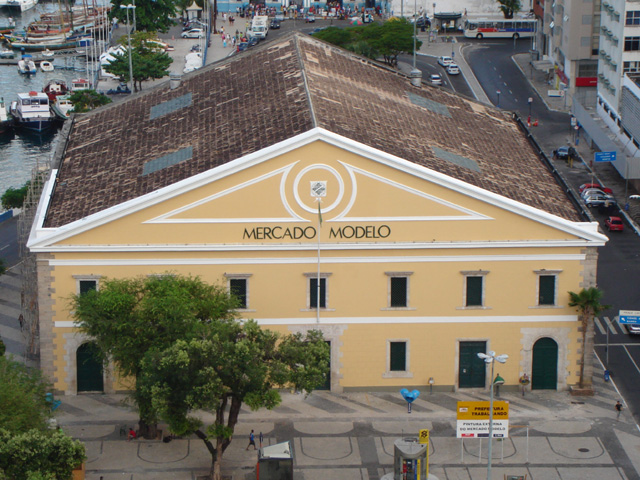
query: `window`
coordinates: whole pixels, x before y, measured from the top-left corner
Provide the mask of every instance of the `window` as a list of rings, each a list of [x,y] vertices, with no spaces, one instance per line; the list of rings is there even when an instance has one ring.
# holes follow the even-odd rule
[[[90,291],[94,290],[98,290],[99,284],[98,286],[99,279],[102,277],[99,275],[73,275],[73,277],[76,281],[76,293],[79,295],[83,295]]]
[[[627,11],[626,14],[626,18],[625,25],[628,26],[639,26],[640,24],[640,11]]]
[[[538,277],[537,282],[537,301],[536,306],[543,307],[557,307],[558,277],[560,270],[550,270],[543,269],[535,271]]]
[[[539,286],[538,305],[555,305],[555,289],[556,275],[539,275]]]
[[[464,275],[463,306],[462,308],[486,308],[484,304],[485,302],[485,291],[484,293],[485,283],[484,278],[490,272],[481,270],[477,270],[475,271],[461,271],[462,275]]]
[[[313,309],[318,308],[326,308],[326,278],[320,278],[319,299],[318,303],[318,278],[309,278],[309,308]]]
[[[624,51],[636,51],[640,50],[640,37],[625,37]]]
[[[318,290],[318,272],[306,273],[304,274],[307,279],[307,309],[312,310],[316,310],[318,307],[318,299],[320,309],[328,309],[328,278],[332,273],[320,273],[320,287]]]
[[[388,284],[388,301],[387,299],[388,308],[393,309],[402,308],[400,309],[405,309],[409,308],[409,276],[413,274],[413,272],[384,272],[389,277]]]
[[[407,346],[406,342],[396,342],[394,341],[389,344],[390,351],[389,356],[390,361],[389,364],[389,371],[394,372],[403,371],[407,370],[406,365],[407,367],[406,356]]]
[[[225,273],[225,276],[228,280],[228,292],[238,300],[238,304],[237,308],[245,310],[249,308],[249,284],[248,279],[253,274],[233,274]]]

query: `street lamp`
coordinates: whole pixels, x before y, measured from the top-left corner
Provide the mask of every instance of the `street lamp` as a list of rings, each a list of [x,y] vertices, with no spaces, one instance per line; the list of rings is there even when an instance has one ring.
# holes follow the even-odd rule
[[[494,392],[494,384],[493,380],[490,389],[490,400],[489,423],[489,436],[488,453],[487,476],[487,480],[491,480],[492,450],[493,426],[493,414]],[[491,373],[490,378],[494,379],[494,360],[500,363],[505,363],[508,358],[507,354],[497,355],[494,351],[490,351],[486,354],[482,353],[478,353],[477,356],[486,362],[491,364]]]
[[[134,16],[135,14],[135,5],[130,4],[128,5],[120,5],[120,9],[126,9],[127,23],[127,38],[129,54],[129,69],[131,86],[130,87],[130,92],[133,93],[134,87],[133,80],[132,57],[132,52],[130,38],[131,27],[129,21],[129,10],[134,10]]]

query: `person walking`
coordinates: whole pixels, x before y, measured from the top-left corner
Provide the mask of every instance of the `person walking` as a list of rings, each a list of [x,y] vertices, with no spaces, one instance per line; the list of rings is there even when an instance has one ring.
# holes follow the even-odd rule
[[[623,406],[619,399],[615,405],[615,409],[617,414],[617,420],[619,420],[619,418],[623,409]]]
[[[252,429],[249,436],[249,443],[246,449],[247,451],[251,445],[252,446],[253,446],[255,451],[257,448],[255,442],[254,430]]]

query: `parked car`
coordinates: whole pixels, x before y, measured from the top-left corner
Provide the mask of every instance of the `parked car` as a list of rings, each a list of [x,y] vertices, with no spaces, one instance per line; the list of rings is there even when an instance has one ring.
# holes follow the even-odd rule
[[[611,216],[606,219],[605,224],[608,230],[611,231],[618,231],[622,232],[624,229],[624,224],[621,219],[620,217],[615,216]]]
[[[626,324],[626,327],[629,334],[640,334],[640,324]]]
[[[616,201],[612,196],[596,193],[582,197],[587,207],[592,207],[592,206],[608,208],[616,205]]]
[[[432,85],[442,85],[442,77],[438,74],[431,74],[430,76],[430,80]]]
[[[305,18],[305,23],[315,23],[315,16],[312,14],[307,14]]]
[[[202,38],[205,34],[204,35],[204,30],[200,28],[194,28],[190,30],[182,33],[182,38]]]
[[[605,192],[598,188],[589,188],[589,189],[582,190],[584,191],[579,195],[583,198],[585,198],[588,196],[590,196],[598,194],[603,195],[607,195]]]
[[[194,28],[198,28],[205,29],[207,28],[207,24],[204,22],[197,20],[193,20],[186,22],[183,27],[183,31],[187,31]]]
[[[586,184],[582,184],[579,188],[579,192],[581,193],[587,189],[591,189],[594,188],[602,190],[603,192],[607,194],[611,194],[613,193],[611,189],[609,188],[604,187],[597,183],[584,183]]]
[[[453,63],[450,63],[446,68],[447,73],[450,75],[456,75],[460,74],[460,70],[458,65]]]
[[[247,49],[249,46],[248,42],[239,42],[237,45],[237,52],[241,52],[247,50]]]
[[[440,56],[438,59],[438,64],[444,67],[446,67],[451,64],[453,63],[453,59],[451,57],[447,56]]]
[[[270,23],[270,29],[279,29],[281,28],[280,21],[273,19]]]
[[[566,146],[562,146],[555,150],[553,150],[553,157],[557,159],[565,160],[569,158],[569,156],[572,156],[573,158],[577,157],[577,153],[573,147]]]
[[[252,36],[247,39],[248,41],[248,46],[251,47],[256,45],[259,43],[260,39],[259,37]]]

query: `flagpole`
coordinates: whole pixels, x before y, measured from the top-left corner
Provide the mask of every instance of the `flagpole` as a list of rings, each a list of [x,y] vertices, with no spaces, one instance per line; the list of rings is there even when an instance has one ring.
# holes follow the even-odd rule
[[[318,215],[317,252],[317,296],[316,321],[318,325],[320,322],[320,295],[321,291],[320,266],[320,231],[322,222],[321,209],[321,201],[320,197],[317,198],[318,204]]]

